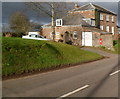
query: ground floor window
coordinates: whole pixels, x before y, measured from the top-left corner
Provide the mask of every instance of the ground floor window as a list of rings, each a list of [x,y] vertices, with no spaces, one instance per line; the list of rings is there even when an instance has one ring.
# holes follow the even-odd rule
[[[76,31],[74,31],[73,34],[73,39],[77,39],[78,35]]]
[[[109,32],[109,26],[106,26],[106,31]]]
[[[100,29],[103,30],[103,26],[101,24]]]
[[[114,27],[112,27],[112,32],[114,36]]]

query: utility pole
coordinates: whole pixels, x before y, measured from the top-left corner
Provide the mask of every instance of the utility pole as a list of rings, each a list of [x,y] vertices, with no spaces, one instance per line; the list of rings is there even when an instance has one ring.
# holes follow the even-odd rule
[[[55,19],[54,8],[54,4],[53,3],[51,4],[52,8],[52,31],[53,41],[55,41]]]

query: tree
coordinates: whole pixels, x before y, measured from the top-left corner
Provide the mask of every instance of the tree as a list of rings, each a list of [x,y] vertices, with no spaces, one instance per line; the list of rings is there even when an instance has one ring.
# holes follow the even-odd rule
[[[21,36],[21,35],[26,33],[27,32],[28,32],[31,27],[30,28],[30,23],[28,18],[24,13],[20,12],[15,12],[17,13],[12,14],[10,18],[10,28],[15,32],[17,36]]]
[[[32,1],[34,2],[25,3],[28,5],[34,10],[38,13],[41,14],[43,11],[44,15],[46,15],[51,18],[52,27],[53,41],[55,41],[55,19],[58,18],[59,18],[66,15],[71,8],[72,5],[69,6],[67,5],[71,3],[66,4],[68,3],[63,2],[59,3],[61,2],[44,2],[46,3],[40,2],[36,2]],[[75,4],[73,3],[72,3],[70,4]]]

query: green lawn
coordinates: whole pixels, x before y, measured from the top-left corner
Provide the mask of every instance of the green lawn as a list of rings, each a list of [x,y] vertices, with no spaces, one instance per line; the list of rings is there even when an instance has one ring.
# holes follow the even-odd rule
[[[95,60],[102,58],[102,56],[95,53],[82,50],[74,46],[68,45],[66,44],[49,41],[45,41],[31,40],[19,38],[7,37],[3,37],[2,42],[2,75],[4,76],[8,76],[18,74],[22,74],[27,72],[41,70],[54,68],[58,66],[63,66],[69,64],[81,63],[90,61]]]

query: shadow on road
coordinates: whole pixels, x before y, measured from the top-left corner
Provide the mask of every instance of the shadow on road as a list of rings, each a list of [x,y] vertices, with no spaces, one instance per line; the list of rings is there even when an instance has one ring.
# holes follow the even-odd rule
[[[86,97],[86,98],[87,99],[87,97],[93,97],[95,93],[96,95],[97,92],[100,88],[100,86],[101,88],[103,84],[107,81],[110,76],[108,75],[110,74],[116,71],[114,71],[117,67],[117,70],[120,69],[119,67],[120,65],[120,60],[118,60],[118,63],[110,70],[111,71],[106,74],[106,75],[97,85]],[[119,76],[118,75],[118,77],[119,77]],[[119,80],[118,79],[118,81],[119,81]]]

